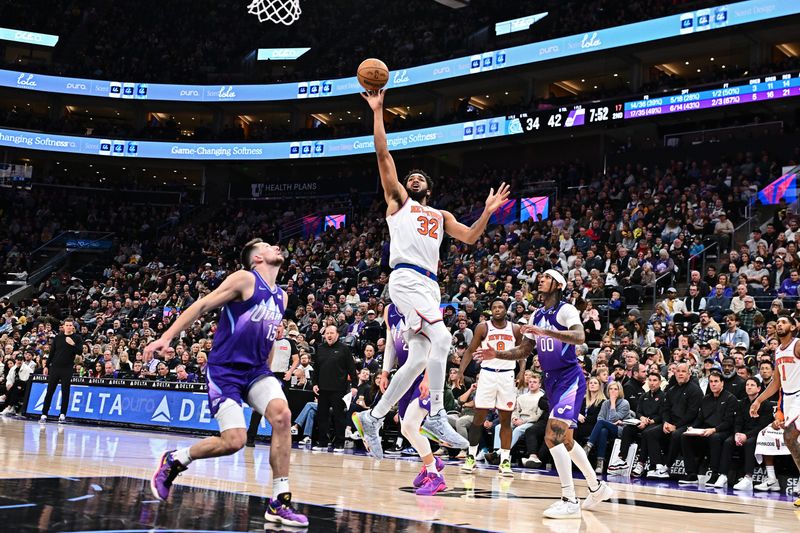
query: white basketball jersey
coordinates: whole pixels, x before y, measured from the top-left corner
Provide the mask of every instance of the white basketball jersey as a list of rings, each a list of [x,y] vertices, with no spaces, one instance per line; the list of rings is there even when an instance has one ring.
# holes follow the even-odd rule
[[[291,343],[286,339],[281,339],[274,342],[271,366],[270,370],[274,373],[284,373],[289,369],[291,362]],[[281,375],[278,379],[282,379]]]
[[[390,267],[394,268],[397,264],[408,263],[425,269],[436,275],[438,270],[439,250],[444,234],[444,220],[441,211],[425,206],[409,198],[396,213],[386,217],[390,235]]]
[[[800,359],[794,355],[795,345],[799,340],[795,337],[785,349],[778,348],[776,352],[776,366],[780,376],[781,382],[781,388],[784,395],[800,392]]]
[[[487,323],[488,328],[486,337],[481,344],[482,348],[490,347],[496,351],[502,351],[509,350],[515,347],[516,341],[513,330],[513,324],[508,320],[504,328],[496,328],[490,319]],[[481,368],[502,369],[514,369],[516,366],[516,361],[495,359],[481,361]]]

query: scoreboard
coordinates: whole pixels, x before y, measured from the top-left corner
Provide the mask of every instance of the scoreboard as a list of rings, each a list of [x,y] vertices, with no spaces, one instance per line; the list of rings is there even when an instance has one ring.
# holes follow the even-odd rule
[[[800,96],[800,73],[786,73],[751,79],[747,82],[727,82],[691,89],[686,89],[646,95],[634,100],[627,99],[609,100],[538,110],[534,112],[512,115],[506,118],[516,124],[515,130],[533,134],[541,131],[582,127],[592,125],[615,123],[624,123],[635,119],[750,103],[761,102]]]

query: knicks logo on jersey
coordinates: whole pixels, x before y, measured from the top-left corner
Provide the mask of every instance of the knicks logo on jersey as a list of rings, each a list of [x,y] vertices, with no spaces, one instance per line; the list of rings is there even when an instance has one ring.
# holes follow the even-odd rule
[[[512,334],[504,333],[493,333],[486,336],[484,344],[489,346],[496,350],[503,351],[515,345],[515,338]]]
[[[266,321],[271,322],[279,321],[284,317],[280,309],[271,298],[268,302],[262,301],[251,309],[250,322],[257,322]]]

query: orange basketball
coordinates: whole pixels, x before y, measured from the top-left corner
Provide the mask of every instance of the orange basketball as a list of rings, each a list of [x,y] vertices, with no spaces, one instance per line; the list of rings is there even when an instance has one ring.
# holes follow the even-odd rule
[[[387,84],[389,77],[389,72],[388,68],[384,62],[378,59],[370,58],[363,61],[359,66],[357,72],[357,77],[360,84],[363,88],[369,91],[376,91],[382,88]]]

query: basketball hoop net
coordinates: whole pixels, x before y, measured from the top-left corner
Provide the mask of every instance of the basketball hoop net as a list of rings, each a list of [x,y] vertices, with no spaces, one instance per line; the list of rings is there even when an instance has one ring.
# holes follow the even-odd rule
[[[258,16],[260,23],[269,20],[275,23],[280,23],[288,26],[298,20],[301,14],[301,9],[299,4],[299,0],[252,0],[248,7],[248,12]]]

